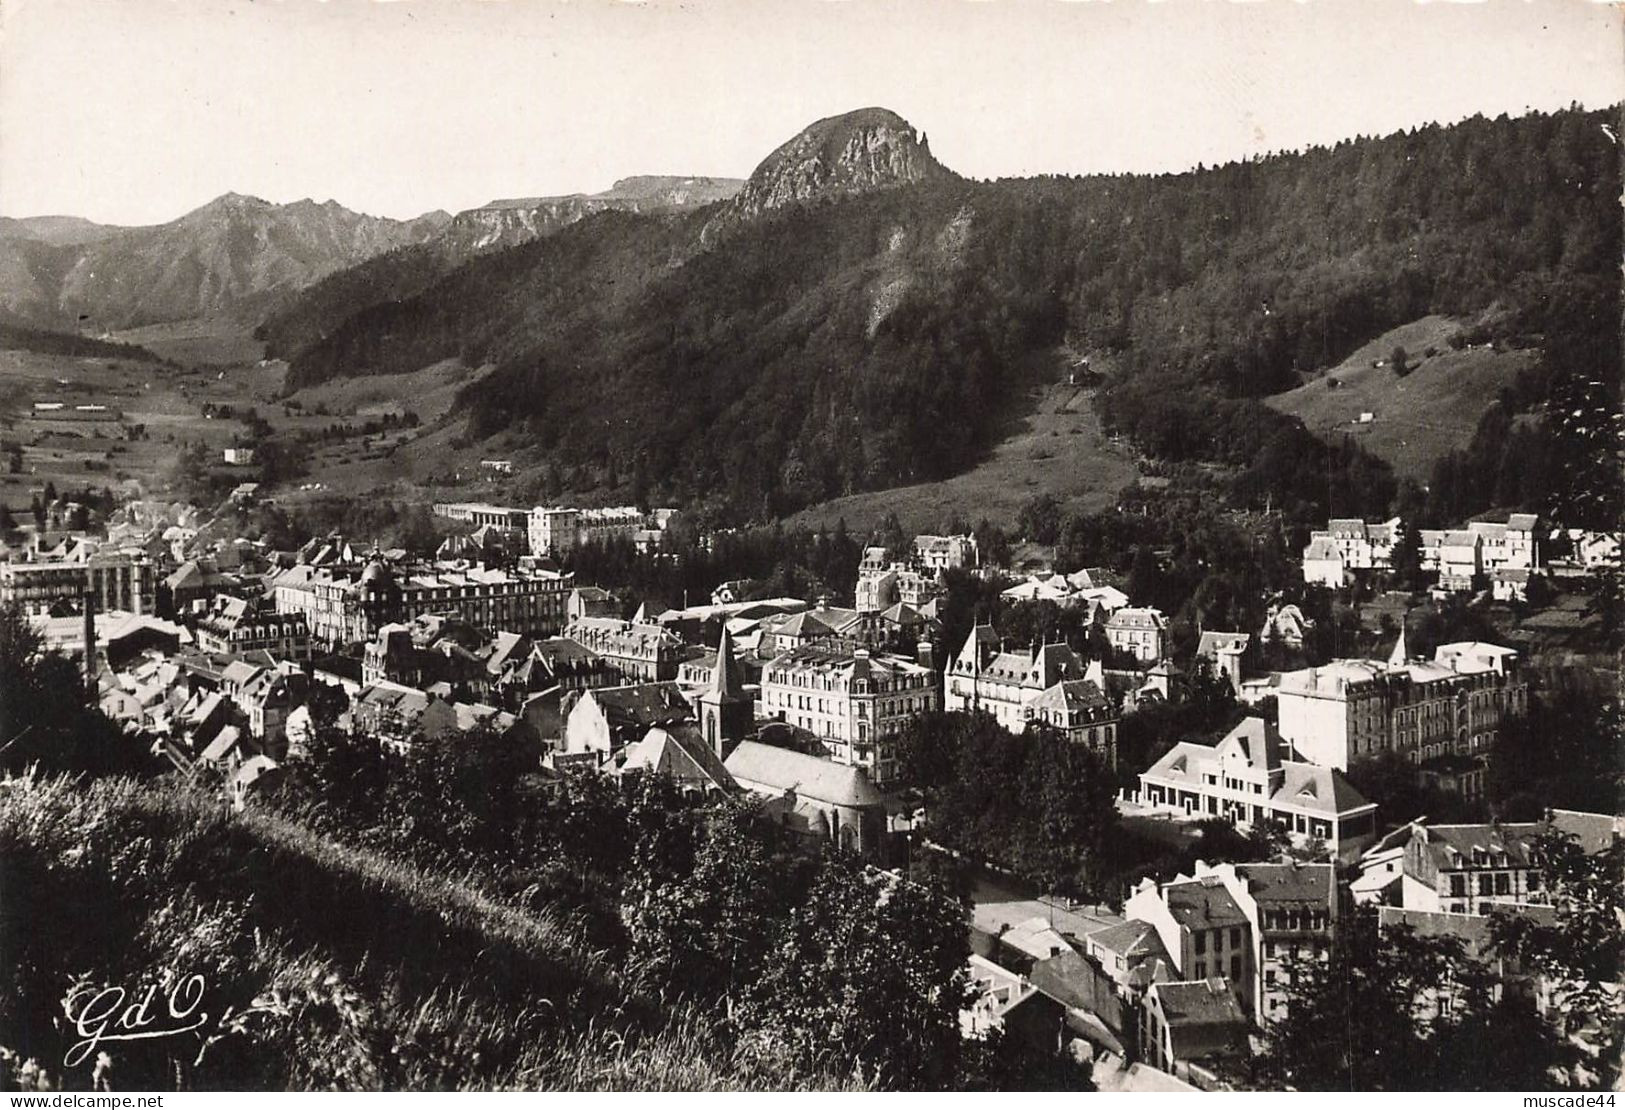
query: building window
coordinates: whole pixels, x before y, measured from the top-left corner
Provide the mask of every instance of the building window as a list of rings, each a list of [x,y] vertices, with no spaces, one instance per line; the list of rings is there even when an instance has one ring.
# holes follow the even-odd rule
[[[1195,974],[1194,978],[1199,980],[1206,978],[1206,965],[1204,961],[1196,961],[1194,965]]]
[[[1453,897],[1466,897],[1467,891],[1466,876],[1459,874],[1452,874],[1450,877],[1450,895]]]
[[[1510,875],[1507,873],[1499,873],[1495,875],[1495,890],[1498,895],[1505,895],[1510,893]]]
[[[1229,942],[1232,948],[1239,948],[1241,944],[1241,931],[1239,927],[1232,927],[1230,931],[1230,938]]]
[[[1478,876],[1478,892],[1480,896],[1490,896],[1493,892],[1493,877],[1489,874],[1482,874]]]
[[[1202,932],[1197,932],[1194,936],[1194,951],[1198,954],[1204,954],[1206,950],[1206,934]]]

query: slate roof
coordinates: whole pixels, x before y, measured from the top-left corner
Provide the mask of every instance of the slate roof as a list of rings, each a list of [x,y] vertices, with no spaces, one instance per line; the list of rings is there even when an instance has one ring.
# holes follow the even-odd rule
[[[710,745],[706,743],[697,728],[690,725],[676,725],[665,728],[653,728],[639,741],[629,748],[621,768],[622,773],[640,770],[669,776],[679,781],[698,781],[724,791],[737,791],[738,786]]]
[[[1246,881],[1248,894],[1261,905],[1305,904],[1330,905],[1336,890],[1335,868],[1328,864],[1274,863],[1256,863],[1235,865],[1236,874]]]
[[[1114,629],[1149,630],[1153,629],[1167,631],[1167,619],[1159,610],[1148,608],[1138,608],[1130,607],[1119,609],[1109,620],[1106,627]]]
[[[726,769],[740,785],[762,787],[777,793],[793,790],[799,795],[825,803],[853,807],[881,806],[885,801],[861,769],[748,740],[741,742],[725,760]]]
[[[1180,1055],[1179,1027],[1236,1025],[1245,1027],[1247,1018],[1233,994],[1222,979],[1210,979],[1206,981],[1158,983],[1151,988],[1158,995],[1163,1013],[1174,1037],[1176,1056]]]
[[[1246,916],[1225,887],[1216,877],[1205,877],[1194,881],[1171,883],[1164,888],[1163,894],[1170,913],[1179,923],[1195,931],[1248,924]]]
[[[634,724],[646,727],[686,720],[691,716],[691,710],[677,683],[670,681],[663,681],[614,687],[606,687],[590,690],[585,695],[598,703],[606,718],[614,725]]]
[[[225,725],[216,735],[200,754],[200,761],[207,763],[217,763],[225,759],[241,741],[241,731],[234,725]]]
[[[1166,959],[1166,950],[1154,926],[1144,921],[1132,920],[1088,935],[1087,940],[1125,958],[1125,962],[1134,962],[1137,957],[1159,956]]]
[[[1271,805],[1284,805],[1330,817],[1354,812],[1372,805],[1349,782],[1342,772],[1312,764],[1285,760],[1278,763],[1282,782],[1270,795]],[[1202,776],[1216,769],[1219,761],[1218,748],[1187,742],[1179,742],[1144,774],[1143,778],[1174,783],[1202,794],[1210,789]],[[1250,763],[1256,763],[1253,754],[1265,734],[1237,736],[1237,729],[1226,740],[1234,737],[1247,745]]]
[[[1032,701],[1031,707],[1035,709],[1064,710],[1067,715],[1098,715],[1100,711],[1112,709],[1111,702],[1094,682],[1084,679],[1069,679],[1057,683],[1047,688]]]

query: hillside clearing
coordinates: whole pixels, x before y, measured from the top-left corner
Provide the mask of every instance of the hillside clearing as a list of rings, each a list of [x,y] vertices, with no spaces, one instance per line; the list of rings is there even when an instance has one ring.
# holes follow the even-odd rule
[[[1434,315],[1390,331],[1362,347],[1342,363],[1294,390],[1265,399],[1275,410],[1299,417],[1310,431],[1329,441],[1348,435],[1368,451],[1388,462],[1399,476],[1426,483],[1438,456],[1467,446],[1484,411],[1495,401],[1499,390],[1540,357],[1534,350],[1495,351],[1486,345],[1453,350],[1446,343],[1458,324]],[[1403,346],[1414,369],[1401,379],[1387,363],[1395,346]],[[1369,423],[1360,422],[1364,413],[1372,414]]]
[[[808,507],[789,519],[792,525],[833,528],[842,517],[853,532],[871,531],[894,512],[905,529],[917,531],[944,528],[956,517],[973,526],[982,519],[1006,526],[1013,524],[1022,505],[1035,496],[1047,493],[1061,502],[1065,511],[1094,512],[1112,506],[1121,490],[1140,476],[1131,448],[1107,437],[1092,406],[1092,390],[1060,383],[1035,389],[1036,407],[1019,432],[1000,443],[987,458],[971,470],[947,480],[850,495]]]

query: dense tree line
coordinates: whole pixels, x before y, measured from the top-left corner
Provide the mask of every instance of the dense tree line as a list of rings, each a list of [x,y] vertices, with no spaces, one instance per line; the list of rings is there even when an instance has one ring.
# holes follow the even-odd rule
[[[926,792],[927,838],[970,858],[993,863],[1047,890],[1073,894],[1098,891],[1114,866],[1108,851],[1116,821],[1114,775],[1103,757],[1053,731],[1037,727],[1013,736],[986,713],[930,713],[912,719],[900,747],[903,781]]]
[[[1107,413],[1149,453],[1239,466],[1244,498],[1349,514],[1385,507],[1393,479],[1352,445],[1318,446],[1304,431],[1245,400],[1296,385],[1296,374],[1335,362],[1378,333],[1431,312],[1474,316],[1496,303],[1516,320],[1565,301],[1585,282],[1617,282],[1619,167],[1600,112],[1573,111],[1436,126],[1177,175],[936,182],[772,213],[714,242],[700,243],[704,212],[673,220],[603,213],[541,241],[476,260],[427,287],[402,278],[394,301],[370,304],[340,324],[329,295],[314,312],[322,326],[285,322],[296,386],[344,373],[406,371],[446,357],[497,364],[496,374],[467,390],[479,434],[510,427],[523,435],[527,462],[566,466],[577,488],[619,489],[637,473],[664,498],[721,492],[737,517],[769,518],[832,495],[948,476],[975,461],[1021,413],[1039,354],[1061,343],[1111,353],[1118,369],[1106,388]]]
[[[1015,1045],[966,1052],[957,1022],[967,998],[968,907],[949,882],[929,874],[907,877],[879,872],[842,853],[811,854],[749,797],[703,800],[682,792],[666,777],[634,775],[620,781],[583,769],[547,779],[528,773],[524,748],[487,730],[437,740],[418,737],[405,757],[388,756],[369,740],[334,730],[328,712],[282,788],[277,805],[327,834],[353,841],[441,873],[460,874],[519,906],[571,911],[651,998],[695,1006],[773,1072],[861,1073],[865,1082],[889,1089],[937,1089],[1021,1082]],[[1086,1090],[1087,1074],[1045,1057],[1048,1077]]]
[[[124,359],[139,362],[154,363],[177,370],[178,365],[138,345],[0,322],[0,349],[19,349],[45,354],[86,358]]]

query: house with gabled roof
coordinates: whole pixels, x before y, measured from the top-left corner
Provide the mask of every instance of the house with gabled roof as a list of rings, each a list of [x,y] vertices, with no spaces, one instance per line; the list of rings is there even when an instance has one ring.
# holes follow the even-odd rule
[[[1026,706],[1028,724],[1037,724],[1056,730],[1070,740],[1096,752],[1115,770],[1117,763],[1117,732],[1120,716],[1118,709],[1097,684],[1087,679],[1077,678],[1059,681],[1045,689]]]
[[[946,669],[943,705],[947,711],[987,712],[1014,734],[1024,730],[1030,717],[1029,708],[1040,695],[1062,681],[1085,678],[1083,663],[1070,647],[1060,643],[1036,645],[1026,651],[1004,651],[990,625],[975,625]]]
[[[1257,717],[1247,717],[1214,746],[1180,742],[1140,776],[1139,799],[1148,806],[1193,817],[1225,819],[1244,829],[1266,822],[1280,823],[1295,843],[1323,842],[1335,858],[1350,858],[1375,836],[1375,804],[1364,799],[1340,770],[1284,758],[1280,735],[1274,724]]]
[[[1145,920],[1130,920],[1088,934],[1083,940],[1086,954],[1094,960],[1121,990],[1132,992],[1143,990],[1150,980],[1136,974],[1141,968],[1159,961],[1172,966],[1172,960],[1156,927]]]
[[[717,754],[695,725],[679,724],[666,727],[651,728],[642,739],[629,747],[617,773],[624,775],[641,772],[670,778],[681,787],[703,793],[731,794],[740,790]]]
[[[1430,913],[1483,914],[1508,905],[1547,905],[1551,897],[1544,887],[1534,849],[1539,838],[1551,832],[1573,837],[1587,853],[1600,853],[1625,837],[1625,817],[1555,809],[1536,822],[1434,825],[1421,817],[1387,835],[1360,858],[1361,876],[1351,884],[1357,900]]]
[[[1222,978],[1195,981],[1154,983],[1148,988],[1142,1011],[1141,1053],[1145,1060],[1159,1069],[1185,1079],[1193,1079],[1193,1067],[1210,1078],[1212,1073],[1202,1065],[1247,1055],[1247,1013]]]
[[[600,765],[617,757],[652,728],[695,723],[694,711],[675,681],[664,681],[589,689],[583,692],[566,714],[563,751],[567,756],[594,756]]]
[[[1159,609],[1144,607],[1125,607],[1112,614],[1105,626],[1106,637],[1114,650],[1147,663],[1155,663],[1165,658],[1169,651],[1167,618]]]
[[[1206,663],[1213,673],[1226,679],[1230,684],[1233,692],[1239,695],[1242,685],[1243,661],[1251,641],[1251,636],[1245,632],[1225,631],[1202,631],[1194,657]]]

